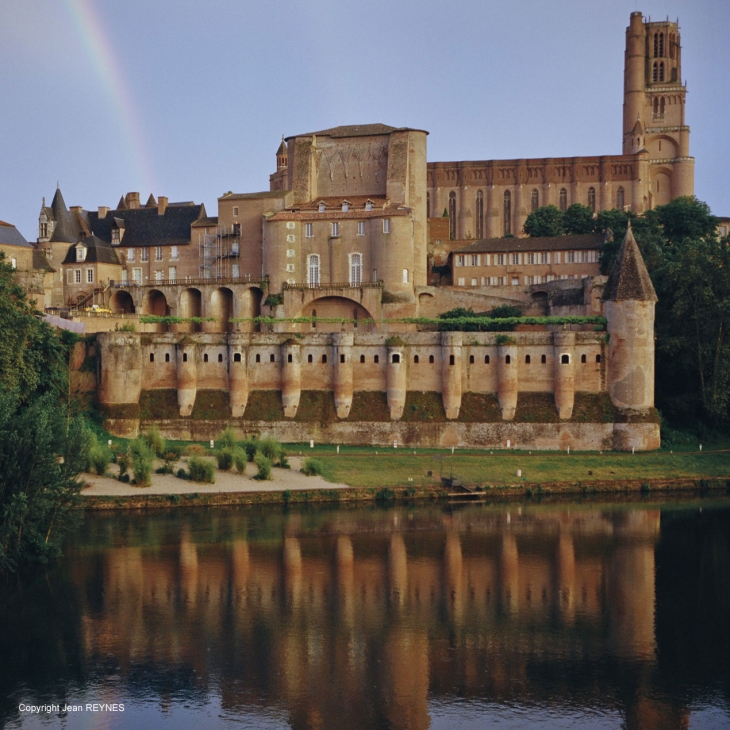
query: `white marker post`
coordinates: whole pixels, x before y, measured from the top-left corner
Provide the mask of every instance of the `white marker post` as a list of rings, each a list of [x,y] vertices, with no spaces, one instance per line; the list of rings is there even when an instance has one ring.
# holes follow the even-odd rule
[[[211,450],[214,449],[214,443],[215,443],[213,439],[211,439],[210,442],[210,448]]]
[[[336,453],[339,454],[340,452],[340,447],[338,444],[336,447]]]
[[[310,448],[314,449],[314,440],[312,440],[314,439],[310,440]]]
[[[511,441],[509,438],[507,441],[507,448],[508,450],[511,446]]]
[[[394,440],[393,444],[393,448],[396,449],[397,449],[397,440]]]
[[[518,469],[516,473],[517,478],[522,476],[522,472],[521,469]]]

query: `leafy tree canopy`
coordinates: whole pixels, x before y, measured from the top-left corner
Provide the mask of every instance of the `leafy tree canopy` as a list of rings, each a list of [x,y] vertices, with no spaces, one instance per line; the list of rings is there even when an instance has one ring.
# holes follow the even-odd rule
[[[553,205],[549,205],[540,207],[529,215],[526,220],[524,225],[524,229],[527,234],[532,237],[553,237],[565,234],[564,219],[564,214],[559,208]]]

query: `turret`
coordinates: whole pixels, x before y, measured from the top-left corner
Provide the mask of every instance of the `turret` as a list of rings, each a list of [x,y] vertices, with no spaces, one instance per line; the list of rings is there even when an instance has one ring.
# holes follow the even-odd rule
[[[277,173],[288,168],[288,149],[283,134],[282,136],[282,140],[277,150],[276,155],[276,163]]]
[[[614,405],[621,409],[639,410],[653,408],[654,402],[654,319],[657,296],[630,226],[629,226],[611,271],[603,294],[608,334],[608,351],[606,371],[608,392]]]
[[[631,150],[631,133],[637,120],[641,118],[644,108],[646,36],[646,32],[641,11],[631,13],[630,23],[626,31],[625,67],[624,72],[624,118],[623,129],[624,133],[623,148],[623,154],[630,154],[635,150]]]
[[[348,418],[353,398],[353,370],[351,349],[354,342],[353,333],[333,333],[332,338],[334,354],[334,389],[335,407],[339,418]]]

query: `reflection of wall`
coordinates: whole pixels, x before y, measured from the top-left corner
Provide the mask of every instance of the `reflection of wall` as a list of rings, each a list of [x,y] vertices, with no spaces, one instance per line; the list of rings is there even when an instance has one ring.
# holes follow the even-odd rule
[[[528,661],[547,664],[569,652],[594,659],[607,653],[634,663],[654,659],[654,543],[658,535],[659,513],[644,511],[604,515],[597,513],[532,517],[499,515],[477,521],[457,512],[439,529],[401,531],[390,520],[362,530],[355,517],[346,514],[317,537],[305,535],[293,518],[282,540],[235,539],[232,543],[195,543],[195,532],[185,532],[177,545],[149,548],[113,548],[104,553],[104,609],[86,615],[86,643],[89,654],[115,653],[124,672],[139,661],[191,666],[199,678],[206,678],[219,662],[246,677],[256,677],[257,686],[225,685],[222,690],[225,707],[246,703],[252,692],[283,701],[290,709],[292,726],[372,727],[375,715],[386,718],[390,727],[427,728],[429,693],[448,691],[456,682],[467,692],[509,697],[517,685],[528,686]],[[80,587],[85,585],[80,554],[76,568]],[[514,638],[529,635],[529,651]],[[637,705],[632,712],[648,713]]]

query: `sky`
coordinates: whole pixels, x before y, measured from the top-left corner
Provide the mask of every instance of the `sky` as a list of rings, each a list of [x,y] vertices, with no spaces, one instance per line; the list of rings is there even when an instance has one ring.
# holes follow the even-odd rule
[[[428,161],[620,154],[621,150],[624,43],[630,13],[639,10],[653,19],[680,19],[684,77],[688,90],[686,117],[691,129],[690,153],[696,158],[696,195],[718,215],[730,215],[730,123],[730,49],[725,32],[730,23],[730,0],[485,0],[256,0],[0,0],[0,219],[15,224],[28,240],[35,240],[42,197],[49,203],[59,182],[67,205],[114,207],[125,192],[139,191],[143,202],[151,194],[204,203],[209,215],[217,215],[217,198],[226,192],[266,191],[281,137],[341,125],[379,122],[428,130]]]

